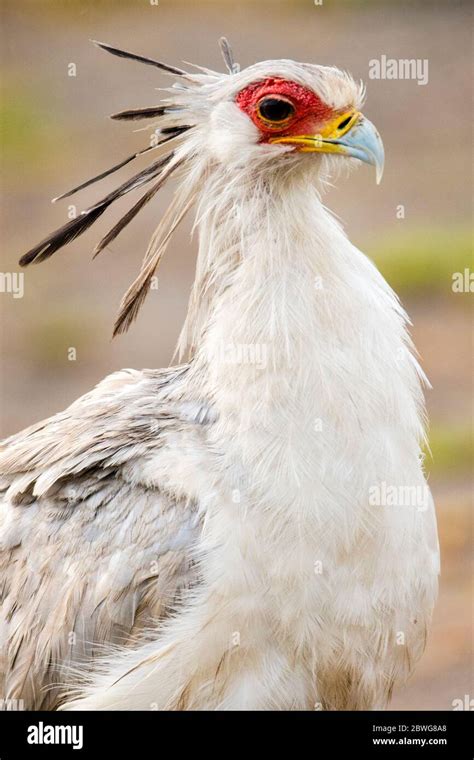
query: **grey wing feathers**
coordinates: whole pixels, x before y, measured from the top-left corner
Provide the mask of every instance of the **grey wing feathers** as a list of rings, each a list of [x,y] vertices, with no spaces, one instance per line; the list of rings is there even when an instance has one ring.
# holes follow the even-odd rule
[[[200,529],[196,505],[184,497],[164,492],[158,487],[140,481],[140,464],[159,449],[167,429],[179,430],[179,386],[187,370],[186,366],[164,371],[124,371],[113,374],[63,412],[8,439],[0,450],[0,579],[0,699],[23,700],[25,709],[50,709],[57,704],[58,690],[54,683],[64,680],[64,665],[84,661],[103,651],[104,643],[119,644],[171,610],[183,588],[192,583],[195,573],[191,550]]]

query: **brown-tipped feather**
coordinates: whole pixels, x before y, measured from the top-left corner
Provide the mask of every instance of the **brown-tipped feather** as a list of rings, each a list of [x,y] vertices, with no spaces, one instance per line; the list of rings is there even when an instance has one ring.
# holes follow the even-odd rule
[[[162,132],[167,136],[155,144],[148,146],[123,160],[109,169],[89,179],[70,190],[52,199],[53,203],[71,196],[77,192],[106,177],[122,168],[129,163],[140,156],[160,146],[178,136],[191,127],[186,126],[181,127],[170,127]]]
[[[116,56],[125,58],[148,65],[150,65],[172,74],[179,76],[187,76],[187,72],[178,68],[153,59],[126,51],[95,40],[91,40],[94,44],[109,53]]]
[[[183,162],[183,160],[165,168],[165,169],[157,181],[132,207],[114,226],[102,239],[97,245],[94,250],[94,258],[116,238],[120,233],[132,220],[139,212],[153,197],[165,183],[169,177]]]
[[[62,247],[76,238],[88,229],[104,212],[115,200],[132,190],[139,187],[153,179],[169,162],[174,157],[174,151],[152,163],[149,167],[132,177],[93,206],[85,210],[76,218],[70,221],[50,235],[20,258],[20,266],[26,266],[34,262],[38,263],[47,259]]]
[[[126,292],[120,304],[119,313],[114,325],[113,337],[126,332],[135,320],[148,293],[151,280],[158,266],[165,251],[170,238],[194,202],[197,191],[193,190],[174,218],[161,241],[155,246],[159,230],[163,232],[174,203],[170,208],[158,228],[150,244],[140,273]]]
[[[145,280],[141,279],[140,289],[133,293],[129,289],[121,302],[119,313],[114,325],[113,333],[113,337],[117,337],[117,335],[126,333],[137,317],[140,310],[147,296],[153,272],[150,272]]]

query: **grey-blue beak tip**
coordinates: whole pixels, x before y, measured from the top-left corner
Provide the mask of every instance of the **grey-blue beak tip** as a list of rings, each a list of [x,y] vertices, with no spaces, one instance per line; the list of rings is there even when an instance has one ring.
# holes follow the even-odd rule
[[[341,139],[337,141],[347,149],[347,154],[364,162],[374,166],[376,171],[376,184],[380,184],[383,175],[385,158],[383,142],[378,132],[373,124],[366,117],[361,117],[360,121]]]

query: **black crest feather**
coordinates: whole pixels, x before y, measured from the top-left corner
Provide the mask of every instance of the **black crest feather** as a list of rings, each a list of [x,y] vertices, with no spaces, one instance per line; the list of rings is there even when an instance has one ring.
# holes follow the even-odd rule
[[[64,246],[76,238],[88,229],[105,211],[113,202],[132,190],[145,184],[155,177],[174,156],[174,151],[160,158],[145,169],[132,177],[106,196],[96,204],[82,212],[77,218],[73,219],[54,232],[20,258],[20,266],[26,266],[34,262],[38,263],[47,259]]]
[[[113,55],[124,58],[136,61],[137,62],[156,67],[166,72],[179,76],[185,76],[188,74],[183,70],[178,68],[153,59],[126,51],[92,39],[93,44]]]
[[[94,183],[99,181],[122,168],[141,155],[157,146],[148,146],[148,147],[128,157],[112,167],[97,175],[87,180],[70,190],[52,199],[53,203],[71,196],[76,193]]]
[[[114,226],[102,239],[97,245],[94,251],[94,258],[116,238],[120,233],[133,219],[139,212],[152,198],[166,182],[170,175],[177,168],[177,164],[164,171],[157,181],[129,210]]]
[[[22,256],[19,263],[24,266],[45,260],[89,229],[109,207],[116,200],[133,190],[154,181],[152,185],[119,220],[100,241],[95,250],[95,255],[109,245],[159,190],[173,172],[187,160],[186,155],[176,160],[175,151],[171,150],[134,175],[93,205],[52,233]],[[162,219],[152,239],[140,272],[122,300],[119,314],[114,329],[114,335],[126,331],[136,317],[149,289],[149,285],[172,234],[196,198],[196,185],[189,187],[185,185],[183,191],[177,195]],[[157,132],[161,137],[155,143],[129,156],[113,166],[57,197],[54,201],[66,198],[117,171],[138,157],[192,129],[192,125],[163,125]],[[130,121],[164,117],[183,109],[171,104],[129,109],[112,114],[111,119]],[[176,67],[99,42],[92,41],[99,47],[113,55],[155,67],[172,75],[192,79],[192,75]],[[175,87],[185,89],[176,83]],[[228,60],[231,53],[227,53]]]
[[[22,267],[26,266],[34,262],[38,263],[47,259],[58,250],[69,243],[82,234],[102,215],[110,203],[103,202],[83,212],[77,217],[71,220],[62,227],[54,232],[21,257],[19,263]]]
[[[191,127],[183,126],[181,127],[170,127],[162,130],[162,134],[167,136],[153,144],[133,154],[107,170],[89,179],[77,186],[53,199],[53,203],[71,196],[77,192],[104,178],[117,171],[138,157],[160,146],[183,133],[185,131]]]
[[[168,110],[166,106],[159,106],[157,107],[139,108],[126,110],[111,114],[110,118],[116,120],[138,120],[159,117],[165,115]]]

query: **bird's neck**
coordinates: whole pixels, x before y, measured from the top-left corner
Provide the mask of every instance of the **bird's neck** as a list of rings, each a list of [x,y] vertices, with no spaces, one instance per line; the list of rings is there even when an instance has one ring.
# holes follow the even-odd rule
[[[286,397],[294,399],[303,415],[308,397],[318,394],[319,399],[349,396],[353,399],[365,388],[367,375],[373,377],[379,366],[393,367],[393,377],[381,377],[380,393],[390,395],[392,382],[400,378],[402,387],[419,385],[410,362],[396,359],[405,349],[406,338],[404,316],[392,292],[371,262],[351,244],[341,227],[322,204],[314,180],[303,163],[285,176],[249,181],[219,182],[212,176],[203,192],[204,201],[199,209],[200,247],[196,279],[185,331],[194,347],[193,365],[213,397],[226,396],[221,402],[265,410],[270,416]],[[369,401],[361,396],[359,410]]]
[[[309,312],[313,312],[319,285],[330,270],[336,270],[340,262],[327,254],[333,249],[338,250],[349,243],[339,226],[322,205],[310,167],[296,164],[290,172],[271,175],[252,175],[245,172],[228,174],[216,172],[209,177],[203,189],[197,215],[197,226],[199,230],[199,251],[194,285],[179,347],[182,353],[188,349],[198,364],[208,363],[213,353],[214,363],[219,364],[217,352],[226,350],[230,362],[233,346],[235,355],[246,352],[260,358],[262,351],[273,366],[292,360],[293,343]]]

